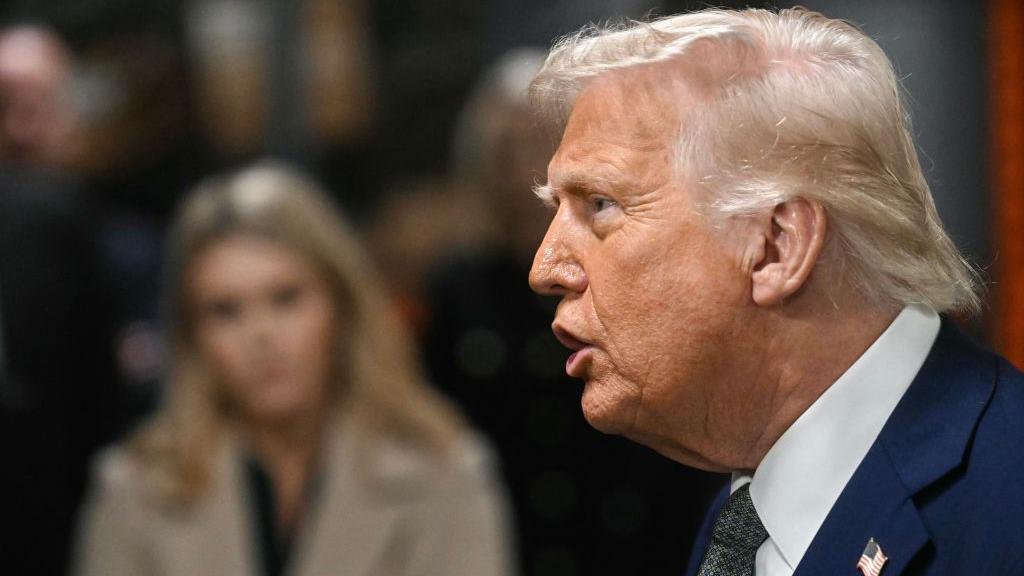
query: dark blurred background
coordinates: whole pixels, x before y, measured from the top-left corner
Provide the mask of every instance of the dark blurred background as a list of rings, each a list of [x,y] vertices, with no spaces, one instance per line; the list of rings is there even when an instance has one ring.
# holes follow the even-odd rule
[[[721,478],[686,469],[636,445],[592,431],[579,412],[580,385],[563,377],[564,354],[548,330],[554,303],[529,293],[525,274],[547,222],[527,188],[540,179],[555,142],[534,130],[522,91],[551,40],[589,23],[663,15],[704,7],[707,3],[672,0],[29,0],[4,2],[0,8],[0,385],[0,572],[63,575],[89,458],[98,447],[119,438],[150,411],[160,396],[163,368],[158,299],[163,235],[177,200],[202,177],[270,155],[290,160],[321,179],[364,232],[369,248],[388,278],[396,304],[420,338],[425,362],[439,388],[454,397],[497,447],[516,514],[520,568],[525,575],[681,574],[704,507]],[[967,321],[970,330],[1020,363],[1024,354],[1024,322],[1018,278],[1024,268],[1015,232],[1023,219],[1021,144],[1024,33],[1020,5],[1010,0],[808,0],[800,4],[861,25],[892,57],[906,87],[923,164],[945,224],[960,247],[987,277],[993,301],[983,317]],[[715,2],[727,6],[787,7],[791,3]]]

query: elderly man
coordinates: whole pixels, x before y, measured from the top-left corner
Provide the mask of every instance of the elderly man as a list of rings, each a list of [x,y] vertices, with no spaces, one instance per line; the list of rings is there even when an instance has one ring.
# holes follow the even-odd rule
[[[69,160],[71,141],[76,124],[68,91],[72,69],[71,55],[60,38],[47,29],[30,26],[18,26],[0,30],[0,161],[45,168],[59,168]]]
[[[809,11],[711,10],[618,29],[590,31],[557,43],[530,88],[536,103],[563,134],[539,194],[555,211],[529,277],[535,291],[562,297],[552,330],[572,352],[566,371],[586,381],[581,404],[587,420],[600,431],[624,435],[688,466],[732,473],[732,483],[713,506],[692,558],[689,574],[727,575],[920,574],[1024,574],[1023,484],[1024,464],[1024,377],[1006,362],[970,343],[941,313],[977,310],[976,277],[943,230],[918,162],[892,66],[879,47],[855,28]]]

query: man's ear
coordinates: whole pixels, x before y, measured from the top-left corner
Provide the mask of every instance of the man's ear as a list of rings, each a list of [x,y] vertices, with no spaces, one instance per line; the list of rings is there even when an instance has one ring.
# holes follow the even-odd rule
[[[781,303],[800,289],[806,282],[819,257],[824,245],[827,227],[827,215],[822,205],[816,201],[798,197],[777,205],[769,217],[758,224],[762,227],[758,235],[763,244],[757,251],[751,272],[753,301],[760,306],[773,306]]]

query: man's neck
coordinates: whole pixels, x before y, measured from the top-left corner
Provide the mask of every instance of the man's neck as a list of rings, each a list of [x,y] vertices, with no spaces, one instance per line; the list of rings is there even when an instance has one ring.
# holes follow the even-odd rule
[[[893,321],[898,312],[865,305],[840,307],[829,304],[806,314],[788,315],[778,320],[766,357],[766,369],[761,372],[764,377],[763,385],[774,391],[768,412],[769,416],[756,439],[751,444],[742,461],[742,469],[754,470],[768,451],[789,427],[871,346]]]

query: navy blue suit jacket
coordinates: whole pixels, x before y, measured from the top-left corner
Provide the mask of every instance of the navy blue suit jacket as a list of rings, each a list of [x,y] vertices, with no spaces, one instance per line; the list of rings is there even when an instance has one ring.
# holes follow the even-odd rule
[[[856,564],[869,539],[873,536],[889,559],[880,576],[915,575],[1024,575],[1024,375],[1004,360],[970,341],[946,319],[927,359],[823,523],[793,576],[860,575]],[[687,574],[695,576],[706,549],[711,528],[728,494],[727,486],[713,504],[695,543]]]

